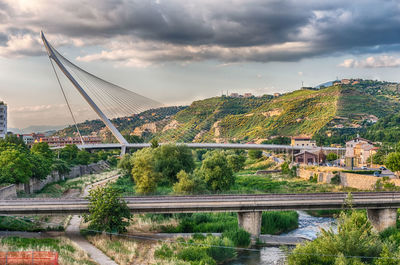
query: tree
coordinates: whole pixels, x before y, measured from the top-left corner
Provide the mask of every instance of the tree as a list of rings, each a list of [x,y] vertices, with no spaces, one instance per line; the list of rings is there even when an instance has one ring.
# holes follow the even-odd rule
[[[31,153],[29,157],[30,162],[32,166],[32,177],[39,179],[44,179],[51,173],[52,167],[52,160],[45,157],[39,153]]]
[[[88,197],[89,203],[88,207],[89,209],[89,215],[85,215],[84,218],[85,222],[90,222],[88,228],[92,230],[99,231],[105,231],[109,233],[123,233],[127,231],[126,227],[127,227],[132,216],[128,207],[125,201],[121,199],[119,190],[111,186],[102,186],[91,190]]]
[[[232,154],[227,156],[227,160],[229,165],[233,170],[235,172],[237,172],[243,169],[245,162],[246,158],[244,156],[235,154]]]
[[[206,183],[212,190],[217,191],[228,190],[234,184],[235,180],[232,169],[228,164],[225,154],[221,151],[212,151],[204,160],[200,169],[200,173],[204,179]]]
[[[64,175],[70,172],[70,169],[68,165],[64,160],[60,159],[55,159],[53,162],[52,166],[52,170],[56,170],[60,176]]]
[[[248,151],[248,154],[249,158],[254,159],[258,159],[262,157],[262,152],[263,151],[259,150],[252,149]]]
[[[126,175],[130,175],[132,171],[132,167],[133,167],[131,160],[132,158],[130,154],[124,154],[123,156],[118,163],[117,167],[122,170],[123,174]]]
[[[174,184],[173,189],[175,194],[190,194],[194,193],[195,188],[195,184],[194,180],[190,178],[188,174],[183,170],[181,170],[177,175],[178,182]]]
[[[333,153],[329,153],[328,155],[327,153],[326,160],[329,161],[333,161],[338,159],[337,154]]]
[[[54,158],[54,154],[52,150],[50,148],[48,144],[49,143],[44,142],[40,142],[34,144],[31,149],[31,153],[38,154],[39,154],[48,159],[51,160]]]
[[[400,171],[400,153],[398,152],[394,152],[396,153],[392,153],[388,154],[388,155],[385,162],[385,166],[390,169],[390,170],[394,172],[399,171]]]
[[[177,181],[176,175],[182,170],[188,172],[192,172],[195,166],[192,153],[190,149],[185,145],[181,145],[167,144],[159,147],[155,149],[154,155],[155,163],[155,171],[160,173],[161,176],[167,180],[171,184]]]
[[[136,191],[141,194],[148,194],[152,193],[156,190],[157,186],[157,179],[158,175],[155,170],[154,149],[150,148],[145,148],[134,153],[132,160],[133,165],[132,170],[132,175],[134,179],[136,186]]]
[[[85,150],[79,150],[76,156],[76,163],[82,165],[88,165],[90,161],[91,157],[90,153]]]
[[[76,158],[79,151],[78,147],[76,145],[72,144],[67,144],[65,147],[60,150],[59,157],[67,162],[71,164],[74,163]]]
[[[0,183],[27,183],[32,175],[32,164],[29,158],[28,153],[22,152],[16,149],[8,149],[0,152]]]
[[[206,185],[203,178],[199,177],[198,174],[189,174],[182,170],[177,174],[177,176],[178,182],[174,184],[173,189],[175,194],[198,194],[203,192],[206,191]]]

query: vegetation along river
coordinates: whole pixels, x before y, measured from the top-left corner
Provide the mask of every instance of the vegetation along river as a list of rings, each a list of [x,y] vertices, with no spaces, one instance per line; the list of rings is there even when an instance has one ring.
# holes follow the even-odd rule
[[[236,260],[229,264],[236,265],[281,265],[285,264],[285,252],[278,247],[263,247],[255,251],[247,251],[241,252]],[[296,229],[284,235],[291,236],[297,236],[305,238],[312,240],[316,238],[321,228],[328,229],[331,227],[334,228],[336,226],[334,218],[321,217],[315,217],[311,216],[305,212],[299,210],[299,227]]]

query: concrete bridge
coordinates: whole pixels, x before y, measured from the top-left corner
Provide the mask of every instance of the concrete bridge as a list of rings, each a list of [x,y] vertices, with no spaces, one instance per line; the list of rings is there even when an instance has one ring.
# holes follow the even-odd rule
[[[247,150],[251,149],[266,150],[290,151],[294,151],[309,150],[307,151],[319,150],[321,149],[325,151],[336,152],[341,152],[345,151],[345,148],[329,147],[318,147],[296,146],[287,145],[265,144],[253,144],[231,143],[175,143],[188,146],[189,148],[200,149],[243,149]],[[140,149],[152,146],[150,143],[131,143],[123,145],[118,143],[106,143],[104,144],[90,144],[76,145],[80,149],[92,150],[99,149],[119,149],[123,148],[130,149]],[[51,147],[55,150],[64,148],[62,147]],[[165,143],[160,143],[161,145]]]
[[[255,237],[260,235],[262,211],[305,210],[342,209],[348,200],[348,193],[311,193],[307,194],[270,194],[248,195],[211,195],[189,196],[148,196],[124,197],[132,213],[138,214],[147,213],[183,213],[206,212],[237,212],[239,225]],[[37,198],[33,199],[0,200],[0,213],[9,215],[46,214],[52,215],[61,214],[82,214],[88,212],[88,201],[84,199],[60,199]],[[397,208],[400,208],[400,192],[356,192],[352,194],[351,204],[353,209],[367,209],[369,219],[377,230],[381,231],[388,227],[396,225],[397,213]]]

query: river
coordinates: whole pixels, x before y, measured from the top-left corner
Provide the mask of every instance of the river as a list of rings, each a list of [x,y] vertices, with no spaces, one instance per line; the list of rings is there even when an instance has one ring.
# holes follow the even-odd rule
[[[285,264],[285,253],[278,247],[264,247],[251,251],[247,251],[241,252],[238,258],[229,264],[236,265],[281,265]],[[336,224],[334,218],[318,217],[314,217],[309,215],[303,211],[298,211],[299,215],[299,227],[295,230],[283,235],[293,236],[297,236],[305,238],[312,240],[316,238],[321,228],[328,229],[331,227],[334,228]]]

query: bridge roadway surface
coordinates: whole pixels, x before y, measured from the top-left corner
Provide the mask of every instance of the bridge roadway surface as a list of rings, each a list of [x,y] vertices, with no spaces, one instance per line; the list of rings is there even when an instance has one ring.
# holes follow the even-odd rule
[[[210,195],[188,196],[149,196],[125,197],[126,202],[132,213],[180,213],[203,212],[240,212],[259,211],[282,210],[306,210],[329,209],[341,209],[346,202],[347,193],[305,193],[303,194],[273,194],[239,195]],[[85,199],[61,199],[35,198],[30,199],[0,200],[0,214],[7,214],[11,215],[18,214],[82,214],[88,212],[88,201]],[[353,208],[358,209],[377,209],[400,208],[400,192],[356,192],[351,194],[352,198],[351,203]]]
[[[344,151],[346,148],[326,147],[320,147],[294,146],[286,145],[264,144],[254,144],[222,143],[176,143],[181,144],[188,146],[190,148],[220,149],[253,149],[276,150],[312,150],[318,150],[321,148],[326,151]],[[92,144],[76,145],[80,149],[89,149],[87,150],[96,149],[121,149],[122,145],[117,143],[112,143],[108,144]],[[150,147],[151,143],[131,143],[126,145],[126,149],[139,149],[143,148]],[[64,147],[54,147],[51,149],[59,149]],[[164,143],[160,143],[161,145]]]

